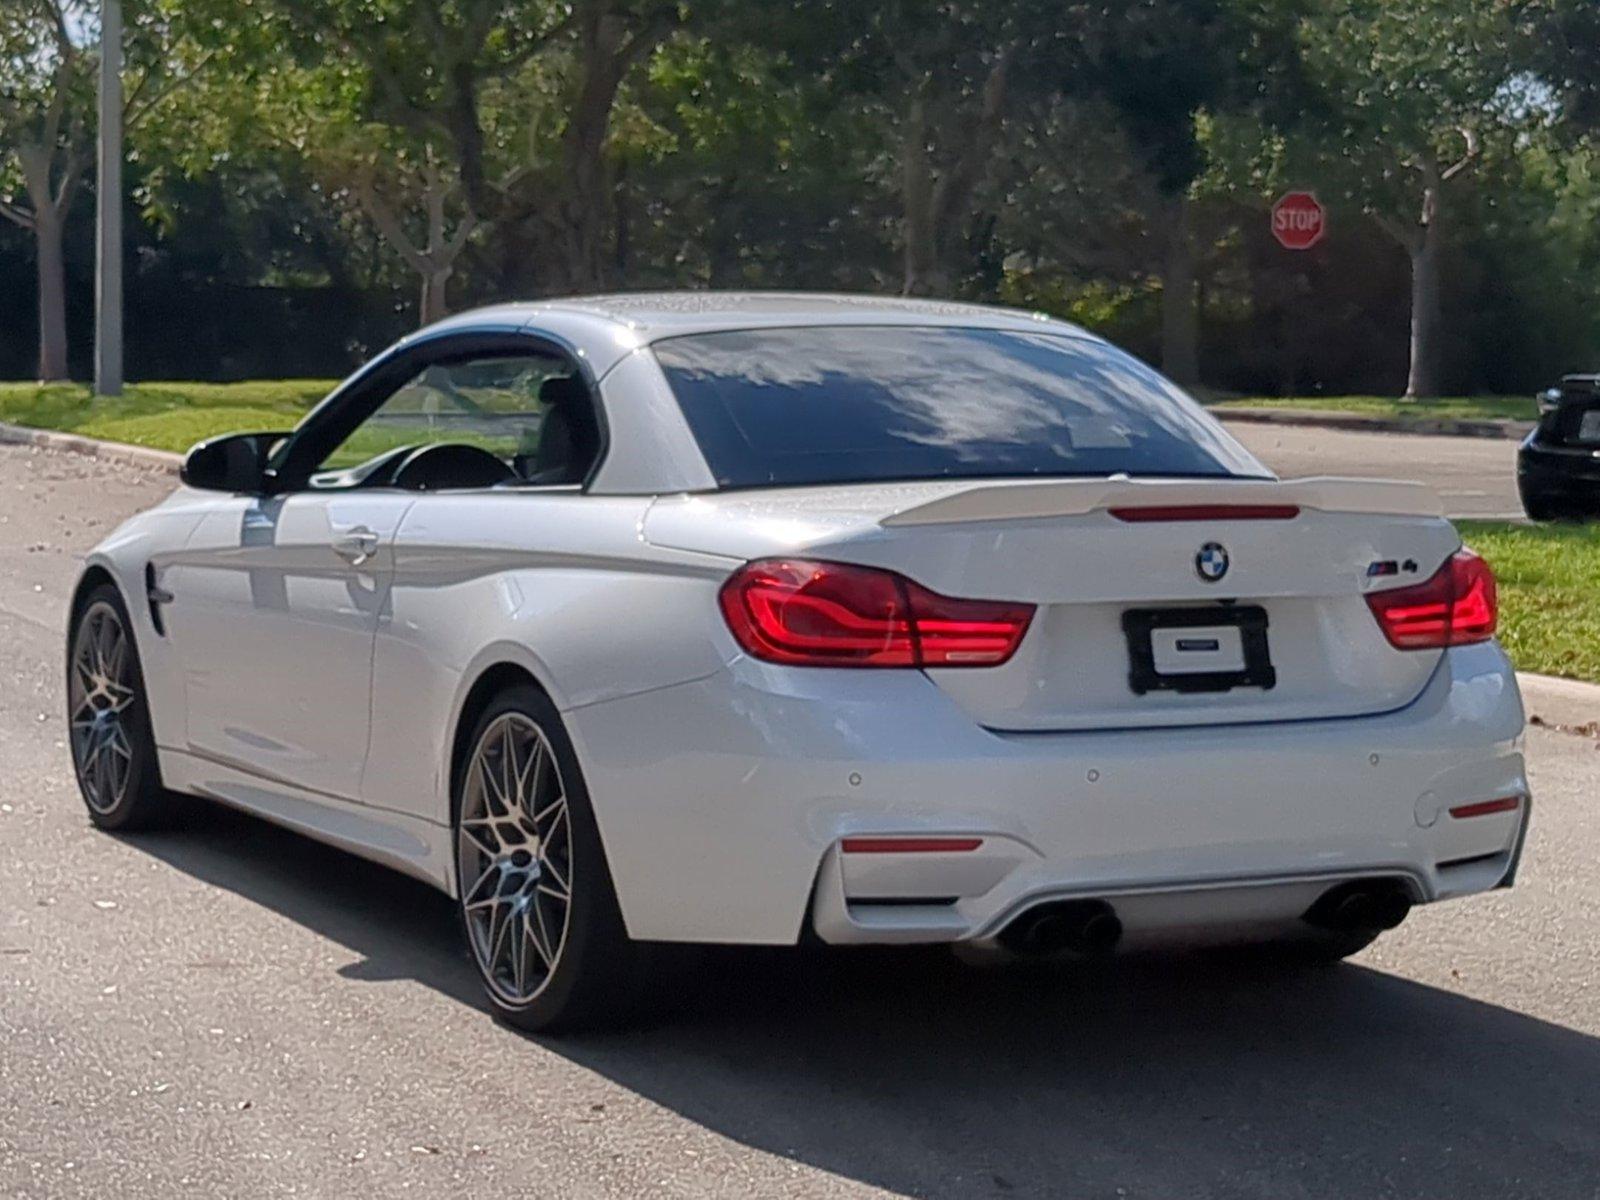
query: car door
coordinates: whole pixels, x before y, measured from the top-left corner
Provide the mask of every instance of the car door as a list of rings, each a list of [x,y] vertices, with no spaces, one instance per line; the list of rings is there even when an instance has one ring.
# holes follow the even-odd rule
[[[427,447],[454,446],[499,458],[508,481],[539,469],[538,456],[523,453],[537,444],[545,409],[539,391],[563,363],[507,332],[466,332],[409,342],[379,360],[318,408],[273,456],[274,494],[230,497],[218,501],[196,527],[179,562],[162,573],[167,625],[184,670],[188,751],[308,793],[359,802],[372,729],[372,668],[375,637],[388,612],[395,567],[394,538],[407,512],[429,496],[407,484],[406,464]],[[448,475],[420,487],[449,485]]]
[[[167,627],[183,667],[189,752],[304,790],[352,800],[358,796],[370,725],[370,679],[373,638],[392,575],[394,533],[415,496],[394,492],[359,492],[230,497],[218,501],[196,527],[180,559],[163,573]]]

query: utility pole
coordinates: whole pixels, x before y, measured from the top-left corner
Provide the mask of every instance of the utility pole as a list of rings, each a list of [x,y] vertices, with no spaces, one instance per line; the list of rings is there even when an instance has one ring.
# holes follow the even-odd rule
[[[123,27],[121,0],[102,0],[99,94],[97,205],[97,261],[94,384],[97,396],[121,396],[123,388],[123,91],[122,87]]]

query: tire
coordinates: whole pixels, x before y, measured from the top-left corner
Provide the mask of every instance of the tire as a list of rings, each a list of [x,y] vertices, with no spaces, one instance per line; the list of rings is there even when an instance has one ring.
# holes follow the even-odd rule
[[[564,726],[552,702],[532,685],[516,685],[494,698],[475,724],[453,786],[453,828],[458,886],[457,906],[467,947],[496,1018],[526,1032],[551,1033],[615,1025],[638,1013],[649,970],[646,948],[627,937],[584,779]]]
[[[92,824],[104,830],[130,831],[167,824],[176,808],[162,785],[141,666],[127,610],[117,589],[109,583],[93,588],[75,612],[67,655],[68,738],[77,782]]]
[[[1549,522],[1559,520],[1568,515],[1559,504],[1539,497],[1523,497],[1523,505],[1525,513],[1530,520],[1536,522]]]

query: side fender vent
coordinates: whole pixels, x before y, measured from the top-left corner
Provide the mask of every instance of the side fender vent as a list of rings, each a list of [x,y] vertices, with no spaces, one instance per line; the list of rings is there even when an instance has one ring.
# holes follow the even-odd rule
[[[173,596],[158,585],[154,563],[147,563],[144,569],[144,580],[150,617],[156,633],[164,638],[166,634],[162,612],[162,606],[171,602]]]

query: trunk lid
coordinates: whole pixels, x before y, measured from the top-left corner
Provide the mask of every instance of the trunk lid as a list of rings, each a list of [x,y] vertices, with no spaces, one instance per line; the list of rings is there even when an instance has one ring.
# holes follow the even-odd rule
[[[1563,378],[1553,400],[1541,403],[1540,439],[1544,444],[1589,449],[1600,448],[1600,375],[1570,375]]]
[[[1371,714],[1400,708],[1418,695],[1439,662],[1440,651],[1399,651],[1389,645],[1364,599],[1369,591],[1423,582],[1460,546],[1433,493],[1417,485],[1367,480],[1110,480],[962,482],[770,490],[658,500],[644,519],[644,537],[655,544],[740,558],[807,557],[892,569],[945,596],[1033,602],[1037,614],[1014,658],[999,667],[929,669],[929,677],[985,727],[1004,732],[1052,731],[1298,720]]]

